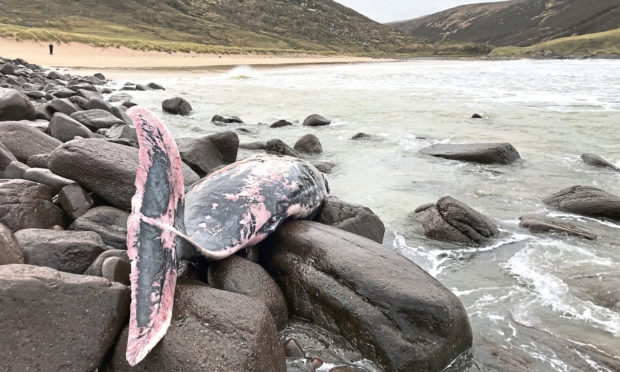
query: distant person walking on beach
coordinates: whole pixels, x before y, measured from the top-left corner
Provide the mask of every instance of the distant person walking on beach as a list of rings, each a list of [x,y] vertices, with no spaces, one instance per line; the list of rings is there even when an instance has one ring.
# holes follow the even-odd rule
[[[50,55],[53,55],[53,51],[54,47],[53,44],[50,43],[49,46],[49,51]]]

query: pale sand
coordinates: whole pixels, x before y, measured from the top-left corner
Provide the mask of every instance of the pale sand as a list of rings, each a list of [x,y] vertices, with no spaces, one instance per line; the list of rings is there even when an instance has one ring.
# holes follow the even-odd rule
[[[228,55],[185,53],[170,53],[151,51],[138,51],[125,48],[99,48],[80,43],[54,44],[54,55],[49,56],[48,43],[29,41],[18,41],[0,38],[0,56],[6,58],[21,58],[30,63],[53,67],[62,67],[76,69],[110,69],[114,70],[125,69],[135,70],[146,69],[151,73],[155,70],[189,70],[201,68],[210,68],[215,69],[243,65],[259,66],[264,65],[312,64],[327,63],[351,63],[385,61],[377,59],[362,57],[340,56],[286,55]]]

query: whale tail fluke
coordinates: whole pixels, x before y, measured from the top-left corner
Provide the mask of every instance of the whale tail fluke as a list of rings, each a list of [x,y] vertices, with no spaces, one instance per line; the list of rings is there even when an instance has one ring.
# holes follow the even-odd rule
[[[128,220],[128,230],[127,239],[128,255],[131,261],[131,298],[129,332],[126,354],[127,361],[132,367],[140,362],[165,334],[171,321],[178,264],[177,252],[182,243],[180,236],[183,231],[184,187],[181,159],[174,140],[163,123],[153,114],[144,108],[134,107],[126,112],[134,122],[140,147],[139,156],[139,165],[135,181],[136,193],[132,199],[132,212]]]

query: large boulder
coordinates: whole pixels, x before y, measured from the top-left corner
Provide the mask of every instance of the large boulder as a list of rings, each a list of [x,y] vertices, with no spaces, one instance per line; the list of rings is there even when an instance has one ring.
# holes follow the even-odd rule
[[[566,212],[578,214],[587,216],[608,218],[614,220],[620,221],[620,197],[591,186],[573,186],[562,190],[543,200],[543,202],[553,208]]]
[[[336,227],[340,229],[362,236],[380,243],[384,241],[385,228],[383,223],[377,215],[369,208],[344,202],[334,196],[329,196],[323,203],[320,211],[315,220],[318,222]]]
[[[90,138],[92,134],[91,130],[84,125],[65,114],[57,111],[52,118],[49,124],[49,132],[51,136],[63,142],[67,142],[74,139],[76,137]]]
[[[109,348],[114,344],[128,314],[130,295],[129,287],[116,283],[112,283],[102,278],[64,273],[48,268],[25,265],[0,265],[0,327],[4,335],[0,340],[0,370],[7,371],[94,371],[100,366]]]
[[[472,334],[466,312],[458,298],[415,264],[388,248],[369,240],[333,227],[310,221],[293,221],[285,224],[275,232],[262,249],[261,261],[280,285],[287,300],[290,312],[350,341],[366,358],[381,364],[389,371],[434,371],[441,370],[472,345]]]
[[[295,143],[294,148],[297,152],[305,154],[319,154],[323,152],[323,149],[318,137],[313,134],[307,134],[302,137]]]
[[[424,235],[437,240],[451,242],[473,246],[481,245],[487,242],[492,238],[498,235],[499,231],[493,221],[465,204],[451,197],[447,196],[438,200],[436,204],[417,209],[415,217],[421,224],[424,231]]]
[[[10,180],[4,180],[0,179],[0,223],[3,223],[13,231],[29,228],[49,228],[56,225],[64,225],[64,215],[63,211],[52,203],[52,196],[48,187],[44,185],[34,182],[20,179]]]
[[[192,110],[191,105],[185,99],[178,97],[174,97],[176,98],[167,99],[162,102],[162,109],[167,112],[173,114],[184,115],[188,115]]]
[[[236,161],[239,145],[239,139],[237,134],[231,131],[227,131],[213,135],[199,138],[192,138],[180,139],[176,140],[182,160],[201,176],[204,176],[220,166],[230,164]]]
[[[34,120],[36,115],[36,110],[32,103],[29,100],[27,96],[17,90],[11,89],[0,88],[0,121],[32,120]]]
[[[597,236],[587,231],[582,227],[575,224],[548,217],[536,215],[527,215],[519,218],[520,220],[520,226],[536,233],[554,232],[581,237],[590,240],[595,240]]]
[[[15,264],[24,264],[24,259],[17,240],[12,232],[8,227],[1,223],[0,224],[0,265]]]
[[[118,124],[125,124],[124,121],[118,118],[110,112],[100,109],[91,109],[93,110],[79,111],[71,114],[71,118],[79,122],[88,128],[92,131],[96,131],[99,129],[106,129]]]
[[[40,154],[50,154],[54,149],[62,144],[62,142],[45,134],[29,125],[30,122],[22,121],[20,122],[0,122],[0,142],[21,162],[26,163],[30,156]]]
[[[92,191],[116,207],[126,210],[131,209],[131,199],[136,190],[134,183],[139,161],[139,153],[137,148],[119,145],[98,139],[77,139],[66,143],[54,150],[48,159],[48,168],[56,174],[74,180],[87,189]],[[190,185],[198,180],[198,176],[185,164],[183,170],[185,184]]]
[[[509,143],[481,143],[477,144],[438,144],[422,149],[420,152],[427,155],[448,159],[487,164],[508,164],[521,159],[519,154],[515,148]]]
[[[285,299],[280,289],[271,276],[259,265],[237,255],[233,255],[226,259],[210,263],[208,271],[208,279],[209,285],[215,288],[227,291],[243,294],[261,301],[266,305],[274,319],[278,329],[282,329],[286,325],[288,318],[288,313]]]
[[[101,237],[106,245],[119,249],[127,249],[126,245],[127,231],[127,221],[130,214],[122,210],[106,206],[101,206],[90,209],[71,224],[69,228],[73,230],[88,231],[92,231],[98,233]]]
[[[331,120],[329,120],[322,116],[318,114],[313,114],[309,116],[303,121],[303,126],[323,126],[331,124]]]
[[[596,167],[613,169],[614,170],[620,170],[619,168],[605,159],[598,155],[590,153],[585,153],[581,155],[581,159],[587,164]]]
[[[171,324],[165,336],[143,361],[133,368],[129,366],[125,358],[127,335],[127,327],[122,333],[105,371],[212,371],[216,372],[237,371],[265,371],[286,372],[284,353],[272,318],[268,310],[261,302],[246,296],[202,286],[190,285],[179,285],[176,291]]]
[[[104,243],[99,235],[93,232],[77,231],[60,231],[44,229],[24,229],[15,233],[24,257],[24,262],[31,265],[42,266],[53,268],[57,270],[77,274],[82,274],[90,265],[105,249]]]

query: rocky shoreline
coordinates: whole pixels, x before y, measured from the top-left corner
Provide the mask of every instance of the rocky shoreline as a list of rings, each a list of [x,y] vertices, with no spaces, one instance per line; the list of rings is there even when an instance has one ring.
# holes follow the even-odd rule
[[[472,347],[472,332],[465,309],[455,295],[411,261],[382,245],[385,229],[382,221],[368,208],[347,203],[333,196],[327,199],[315,220],[289,222],[258,246],[219,262],[194,261],[181,269],[171,326],[166,336],[144,361],[132,369],[125,360],[129,298],[129,267],[125,240],[138,157],[135,129],[124,111],[135,104],[127,90],[162,90],[162,109],[173,114],[185,115],[193,110],[190,103],[179,97],[166,97],[164,88],[156,84],[140,85],[128,83],[117,92],[110,88],[104,75],[72,76],[17,60],[0,59],[0,325],[13,337],[0,340],[1,369],[9,371],[34,370],[202,370],[313,371],[318,368],[335,372],[366,370],[407,371],[440,371]],[[184,165],[184,179],[187,187],[218,168],[254,153],[268,153],[310,158],[319,169],[327,174],[334,164],[315,159],[324,149],[315,134],[304,135],[292,147],[277,139],[265,142],[240,143],[237,133],[226,129],[227,124],[242,123],[240,118],[214,115],[212,123],[223,131],[206,137],[176,139]],[[493,220],[448,195],[416,210],[414,218],[429,238],[472,246],[487,244],[500,234]],[[555,210],[620,221],[620,198],[593,187],[574,186],[543,200]],[[460,161],[507,165],[521,160],[518,151],[510,144],[437,145],[421,151],[421,155]],[[596,235],[562,221],[523,216],[522,226],[536,232],[551,232],[595,239]],[[593,154],[583,154],[585,163],[613,170],[612,164]],[[331,121],[315,113],[302,122],[307,127],[329,125]],[[360,133],[355,140],[374,140],[372,136]],[[271,125],[276,128],[292,124],[280,121]]]

